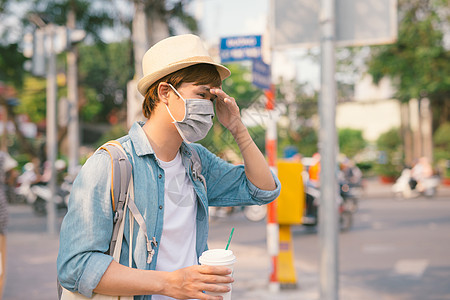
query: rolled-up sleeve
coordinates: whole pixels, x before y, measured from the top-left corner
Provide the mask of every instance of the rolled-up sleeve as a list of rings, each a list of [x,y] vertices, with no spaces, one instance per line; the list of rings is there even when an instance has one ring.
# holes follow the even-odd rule
[[[93,291],[111,262],[113,257],[103,253],[108,251],[113,228],[113,216],[110,192],[111,161],[109,155],[105,152],[99,152],[91,157],[82,168],[73,185],[68,205],[68,211],[62,223],[60,234],[60,243],[57,261],[58,278],[62,286],[71,291],[76,291],[88,297],[92,296]]]
[[[253,198],[257,198],[266,203],[268,203],[274,200],[279,196],[281,189],[281,184],[279,180],[271,170],[271,173],[277,187],[273,190],[263,190],[255,186],[251,181],[247,179],[247,183],[249,191]]]
[[[263,190],[257,187],[246,177],[245,170],[243,165],[233,165],[221,159],[202,146],[195,144],[196,148],[202,161],[202,174],[205,174],[207,186],[207,192],[209,205],[214,206],[229,206],[252,205],[261,205],[269,203],[274,200],[279,196],[281,188],[280,180],[272,173],[272,176],[276,184],[275,190]]]

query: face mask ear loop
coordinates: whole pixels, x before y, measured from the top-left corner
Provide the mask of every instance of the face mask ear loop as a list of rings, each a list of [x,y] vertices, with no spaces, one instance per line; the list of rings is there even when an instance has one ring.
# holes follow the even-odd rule
[[[166,104],[166,108],[169,114],[173,120],[172,124],[173,123],[176,123],[177,121],[176,120],[171,113],[167,105]]]
[[[173,86],[169,83],[168,84],[173,90],[183,101],[185,105],[185,114],[183,120],[183,122],[186,118],[187,112],[187,103],[186,101]],[[175,120],[175,119],[170,112],[169,110],[169,113],[172,117],[175,123],[176,122],[180,122]],[[167,105],[166,106],[167,108]]]

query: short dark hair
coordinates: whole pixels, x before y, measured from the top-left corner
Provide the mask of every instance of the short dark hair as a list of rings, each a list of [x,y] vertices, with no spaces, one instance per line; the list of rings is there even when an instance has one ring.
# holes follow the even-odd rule
[[[169,83],[177,89],[183,83],[193,83],[197,85],[202,85],[209,84],[215,87],[220,87],[222,82],[219,74],[215,66],[210,64],[202,63],[187,67],[172,73],[160,79],[151,85],[147,91],[143,103],[142,110],[145,117],[149,118],[153,110],[159,102],[158,91],[159,83],[164,82]]]

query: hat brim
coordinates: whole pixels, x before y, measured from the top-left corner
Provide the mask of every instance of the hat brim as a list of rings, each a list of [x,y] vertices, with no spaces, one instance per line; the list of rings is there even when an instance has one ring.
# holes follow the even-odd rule
[[[143,77],[138,83],[137,87],[139,91],[144,97],[147,91],[153,83],[167,75],[182,69],[193,65],[205,63],[215,66],[217,70],[222,81],[231,75],[231,73],[229,69],[220,64],[202,59],[198,59],[200,60],[184,61],[172,64],[161,70],[156,71]]]

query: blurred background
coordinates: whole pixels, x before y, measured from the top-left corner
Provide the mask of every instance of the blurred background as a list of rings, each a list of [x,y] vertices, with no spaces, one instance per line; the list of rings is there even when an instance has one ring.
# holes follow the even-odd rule
[[[271,5],[269,0],[155,0],[139,1],[125,0],[61,1],[0,0],[0,149],[6,154],[4,190],[9,207],[9,229],[6,234],[8,254],[0,269],[6,276],[3,299],[56,299],[53,293],[59,225],[64,214],[71,184],[82,164],[104,142],[125,135],[134,121],[144,120],[140,111],[142,99],[135,89],[137,80],[142,76],[141,57],[150,46],[163,38],[176,34],[192,33],[200,35],[217,61],[221,59],[221,39],[242,36],[262,36],[261,57],[271,67],[272,95],[252,82],[252,61],[224,62],[233,74],[223,82],[223,89],[237,99],[243,119],[258,147],[266,154],[267,96],[275,99],[276,104],[271,113],[277,117],[277,159],[301,164],[302,171],[296,173],[302,190],[301,220],[292,227],[292,236],[295,271],[292,290],[270,295],[266,287],[270,267],[268,263],[249,260],[244,264],[235,286],[236,296],[245,299],[300,299],[317,299],[318,250],[315,226],[318,217],[311,208],[315,198],[308,202],[308,183],[314,166],[318,163],[320,120],[318,108],[320,89],[320,50],[319,46],[279,48],[270,42]],[[336,122],[339,154],[337,158],[341,198],[353,218],[341,240],[341,299],[450,299],[450,289],[444,281],[450,277],[449,240],[450,218],[450,8],[448,0],[397,0],[396,4],[397,30],[395,40],[385,45],[336,47]],[[231,225],[237,228],[233,242],[239,255],[265,256],[265,211],[245,212],[241,208],[211,211],[211,244],[225,242]],[[215,120],[213,128],[201,143],[214,153],[233,163],[241,163],[239,150],[231,135]],[[55,210],[47,211],[51,194],[56,205]],[[411,287],[423,284],[420,292]]]

